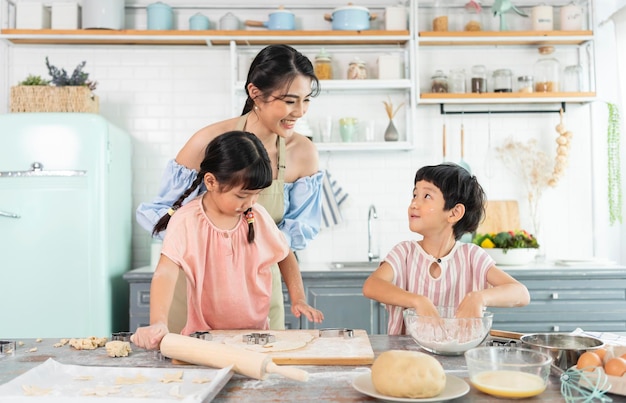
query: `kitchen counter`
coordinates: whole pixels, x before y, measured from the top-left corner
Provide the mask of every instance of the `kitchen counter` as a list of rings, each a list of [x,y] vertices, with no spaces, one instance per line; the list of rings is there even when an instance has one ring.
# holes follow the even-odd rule
[[[352,380],[358,375],[368,371],[370,366],[298,366],[310,373],[310,381],[303,383],[289,380],[273,374],[267,379],[262,381],[236,375],[230,380],[216,397],[213,402],[239,402],[243,401],[266,402],[294,402],[298,401],[337,402],[360,402],[377,400],[360,393],[352,387]],[[96,366],[125,367],[183,368],[188,366],[173,365],[169,360],[158,360],[154,352],[136,349],[128,358],[109,358],[103,348],[90,351],[78,351],[66,346],[54,349],[53,344],[60,340],[54,339],[46,339],[38,343],[34,340],[29,339],[12,355],[0,357],[0,384],[5,383],[50,358],[64,364]],[[371,335],[370,340],[376,355],[391,349],[420,350],[409,336]],[[447,373],[460,377],[468,382],[464,356],[449,357],[443,356],[435,356],[442,364]],[[551,376],[547,390],[536,398],[524,399],[524,402],[565,402],[560,393],[560,383],[557,377]],[[494,398],[477,391],[472,386],[468,394],[452,401],[457,403],[464,402],[502,402],[507,400]],[[626,402],[626,396],[610,395],[614,402]],[[36,352],[27,352],[32,347],[38,347]]]

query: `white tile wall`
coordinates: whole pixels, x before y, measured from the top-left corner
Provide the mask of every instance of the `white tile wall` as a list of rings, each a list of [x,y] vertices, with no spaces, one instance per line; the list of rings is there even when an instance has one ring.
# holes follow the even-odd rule
[[[174,156],[188,138],[202,126],[231,116],[231,96],[228,66],[228,48],[148,46],[8,46],[3,42],[0,46],[0,91],[8,95],[8,88],[30,74],[47,75],[44,58],[48,55],[52,63],[71,71],[82,60],[88,61],[85,69],[99,84],[96,92],[100,98],[101,114],[130,133],[133,139],[133,216],[136,205],[154,197],[166,161]],[[300,260],[306,265],[338,260],[363,260],[367,258],[367,211],[370,204],[376,205],[379,217],[375,225],[375,241],[383,256],[396,242],[417,236],[407,230],[406,215],[415,172],[422,165],[442,162],[441,129],[444,121],[448,128],[448,159],[456,162],[460,157],[458,139],[461,121],[465,124],[466,138],[465,158],[492,199],[516,199],[520,201],[522,226],[531,229],[524,197],[523,184],[504,167],[489,151],[488,142],[490,125],[492,146],[497,146],[511,136],[517,139],[540,138],[545,146],[545,151],[554,155],[558,114],[514,115],[441,116],[436,106],[421,106],[418,112],[418,123],[414,132],[416,148],[411,151],[338,153],[325,151],[320,154],[320,168],[329,170],[350,195],[343,209],[344,222],[335,228],[323,230],[307,249],[299,253]],[[602,123],[590,119],[591,106],[567,105],[566,126],[575,133],[568,171],[556,189],[547,189],[544,196],[541,239],[546,245],[548,257],[590,257],[594,251],[594,229],[607,218],[594,216],[594,192],[603,187],[602,178],[594,178],[590,151],[594,146],[592,139],[603,135]],[[149,263],[151,238],[147,232],[135,225],[133,229],[133,267],[143,266]],[[8,96],[0,97],[0,112],[8,111]],[[365,115],[371,103],[363,105]]]

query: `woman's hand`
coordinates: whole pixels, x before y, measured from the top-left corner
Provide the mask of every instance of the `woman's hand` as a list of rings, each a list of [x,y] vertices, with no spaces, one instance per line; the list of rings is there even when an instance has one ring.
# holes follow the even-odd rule
[[[301,315],[305,315],[309,321],[319,323],[323,321],[324,317],[323,313],[307,304],[305,300],[300,300],[292,304],[291,310],[295,317],[300,318]]]
[[[131,342],[137,346],[137,347],[142,348],[149,350],[155,350],[159,349],[160,343],[162,339],[165,335],[169,333],[167,326],[163,323],[158,323],[153,325],[138,328],[135,333],[131,337]]]

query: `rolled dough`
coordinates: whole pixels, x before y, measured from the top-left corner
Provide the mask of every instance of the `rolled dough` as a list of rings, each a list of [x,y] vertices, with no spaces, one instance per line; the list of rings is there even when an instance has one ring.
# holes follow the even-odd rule
[[[288,351],[299,349],[304,347],[315,338],[314,336],[308,333],[298,332],[285,332],[273,331],[269,333],[275,336],[276,341],[265,345],[249,344],[243,341],[243,336],[251,332],[243,332],[240,334],[224,339],[224,344],[234,345],[241,348],[257,352],[266,353]]]

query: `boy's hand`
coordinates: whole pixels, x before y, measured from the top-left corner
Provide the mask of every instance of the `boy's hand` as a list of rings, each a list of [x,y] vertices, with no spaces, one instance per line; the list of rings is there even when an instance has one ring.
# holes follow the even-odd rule
[[[295,317],[300,318],[300,316],[304,314],[309,321],[317,323],[321,323],[323,321],[324,317],[323,313],[307,304],[305,300],[299,300],[292,304],[291,310]]]
[[[131,337],[131,342],[140,348],[151,350],[155,350],[159,349],[161,340],[169,331],[166,325],[162,323],[158,323],[153,325],[138,328],[135,333]]]

